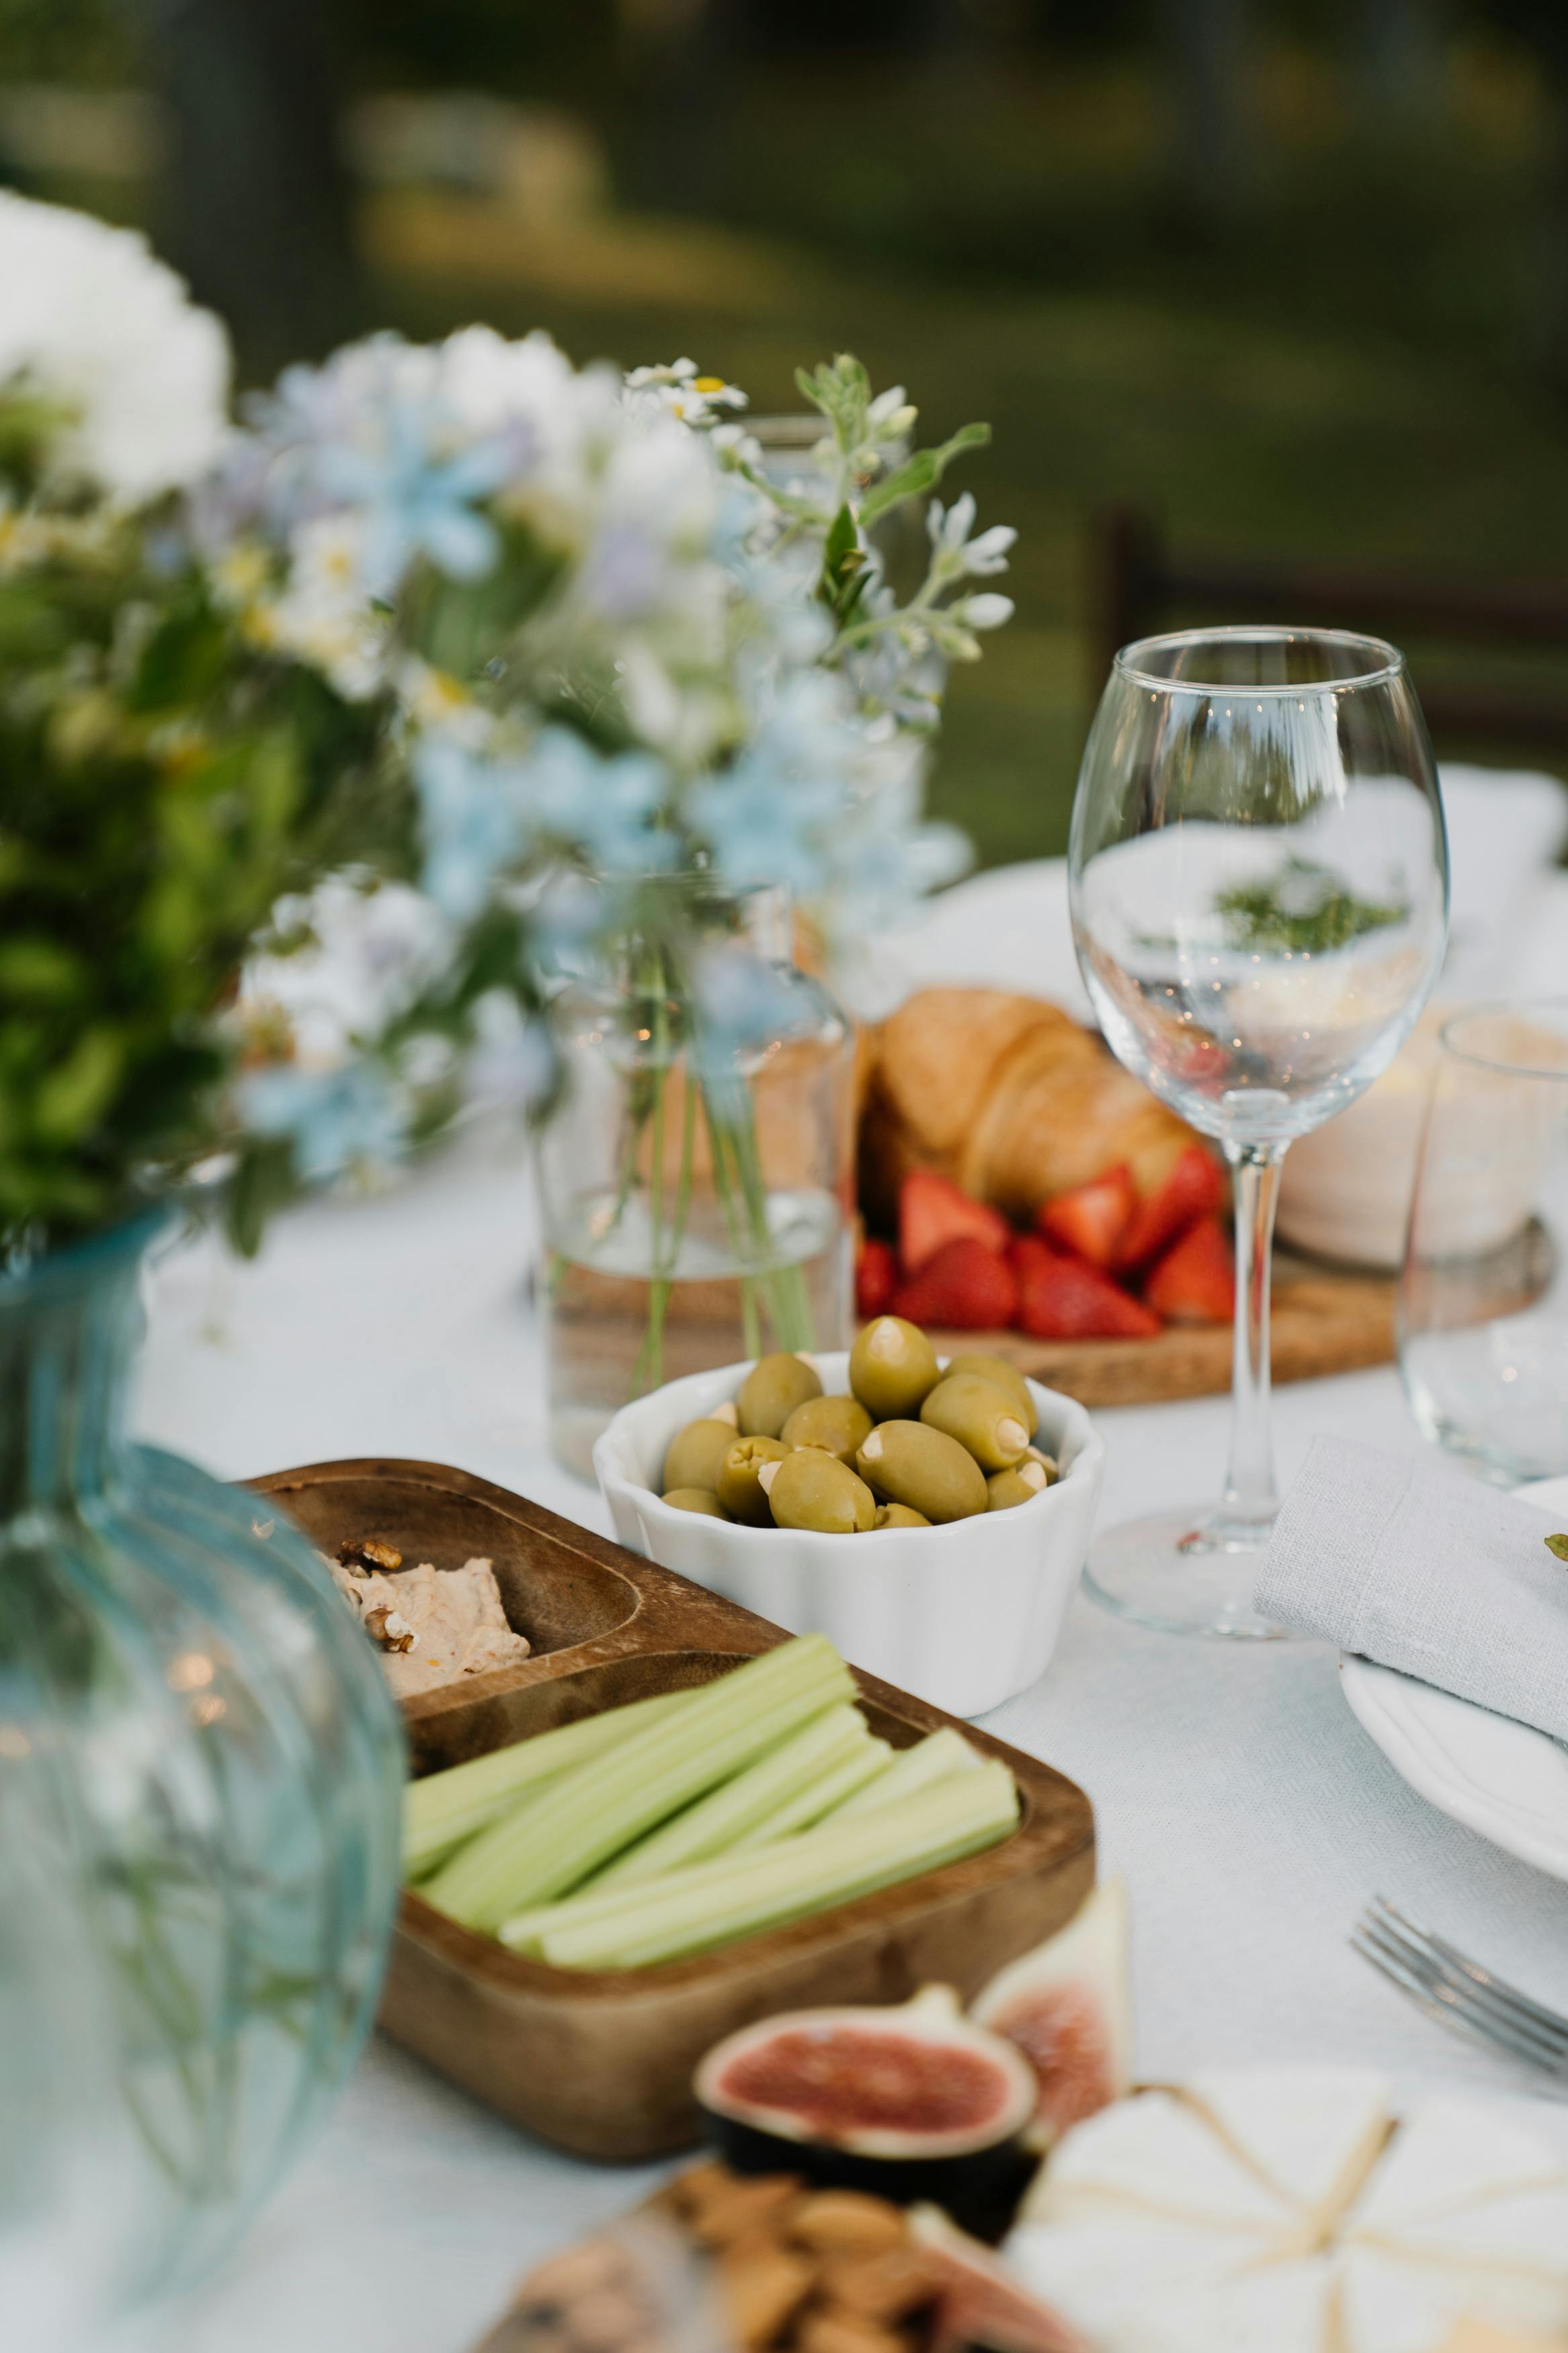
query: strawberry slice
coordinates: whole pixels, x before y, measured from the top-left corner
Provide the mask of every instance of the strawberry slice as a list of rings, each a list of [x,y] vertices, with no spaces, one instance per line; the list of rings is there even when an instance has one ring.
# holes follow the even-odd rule
[[[1019,1268],[1019,1327],[1038,1338],[1152,1337],[1161,1328],[1159,1317],[1100,1269],[1080,1259],[1053,1252],[1040,1243]]]
[[[1133,1271],[1145,1265],[1166,1250],[1192,1224],[1223,1208],[1227,1195],[1225,1171],[1201,1145],[1186,1146],[1161,1184],[1136,1207],[1114,1261],[1118,1271]]]
[[[1110,1268],[1137,1207],[1136,1195],[1129,1168],[1123,1164],[1039,1207],[1036,1223],[1046,1239],[1101,1268]]]
[[[1004,1256],[971,1236],[962,1236],[944,1244],[893,1293],[892,1313],[913,1323],[968,1330],[990,1330],[1010,1325],[1017,1304],[1017,1282]]]
[[[1234,1265],[1229,1242],[1217,1219],[1210,1216],[1194,1224],[1162,1258],[1146,1279],[1143,1293],[1149,1304],[1169,1321],[1192,1324],[1228,1324],[1234,1316],[1236,1293]]]
[[[1020,1282],[1032,1268],[1047,1263],[1059,1254],[1037,1233],[1016,1233],[1010,1236],[1004,1256]]]
[[[898,1282],[896,1255],[889,1243],[872,1237],[862,1240],[856,1266],[856,1305],[860,1317],[868,1320],[887,1311]]]
[[[905,1177],[900,1189],[899,1209],[899,1255],[904,1276],[912,1276],[946,1244],[962,1237],[974,1240],[994,1253],[1005,1250],[1011,1229],[998,1210],[969,1196],[951,1180],[932,1171],[914,1170]]]

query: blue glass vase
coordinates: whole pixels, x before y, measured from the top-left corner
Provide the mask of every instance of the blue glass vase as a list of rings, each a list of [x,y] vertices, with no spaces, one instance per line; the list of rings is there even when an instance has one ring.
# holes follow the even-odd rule
[[[44,2353],[100,2316],[183,2285],[223,2253],[300,2147],[351,2069],[372,2019],[396,1896],[403,1754],[399,1722],[375,1658],[306,1539],[253,1499],[124,1434],[129,1378],[141,1327],[139,1262],[163,1221],[153,1217],[0,1280],[0,2337]]]

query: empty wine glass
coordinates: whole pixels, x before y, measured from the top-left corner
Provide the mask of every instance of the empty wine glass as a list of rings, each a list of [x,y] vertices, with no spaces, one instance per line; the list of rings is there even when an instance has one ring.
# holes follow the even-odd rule
[[[1243,628],[1178,633],[1139,641],[1118,653],[1085,750],[1073,814],[1068,872],[1079,961],[1106,1039],[1118,1059],[1194,1127],[1218,1141],[1235,1174],[1237,1290],[1231,1455],[1218,1508],[1169,1512],[1111,1530],[1091,1549],[1086,1580],[1099,1599],[1126,1615],[1168,1630],[1258,1639],[1279,1631],[1251,1609],[1251,1584],[1278,1506],[1269,1430],[1268,1302],[1273,1218],[1281,1161],[1289,1143],[1352,1103],[1387,1066],[1418,1015],[1443,956],[1447,899],[1446,833],[1428,738],[1401,654],[1384,641],[1337,631]]]

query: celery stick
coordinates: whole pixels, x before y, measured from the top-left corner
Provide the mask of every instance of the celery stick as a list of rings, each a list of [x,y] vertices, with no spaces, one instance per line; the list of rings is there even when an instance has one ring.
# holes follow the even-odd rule
[[[845,1702],[829,1709],[787,1740],[614,1859],[590,1883],[595,1890],[645,1881],[731,1849],[753,1824],[765,1819],[837,1764],[869,1744],[870,1736],[864,1718],[854,1705]]]
[[[957,1772],[980,1768],[984,1759],[953,1727],[943,1727],[910,1747],[897,1753],[888,1771],[852,1796],[836,1813],[834,1820],[853,1819],[900,1800]]]
[[[544,1808],[505,1812],[462,1848],[425,1889],[426,1899],[472,1927],[494,1929],[500,1921],[571,1889],[637,1837],[737,1771],[837,1700],[854,1696],[850,1673],[825,1638],[811,1635],[782,1645],[699,1689],[686,1706],[561,1778]]]
[[[805,1830],[837,1810],[846,1798],[887,1772],[893,1754],[887,1742],[869,1735],[859,1747],[734,1842],[732,1852],[749,1852]]]
[[[554,1966],[583,1968],[633,1968],[700,1951],[854,1899],[996,1842],[1017,1820],[1017,1793],[1007,1769],[998,1762],[952,1777],[866,1819],[817,1828],[742,1857],[729,1855],[624,1892],[623,1909],[548,1927],[536,1940],[545,1960]]]
[[[531,1907],[504,1922],[497,1933],[512,1946],[534,1947],[546,1928],[623,1911],[628,1885],[635,1887],[646,1878],[667,1879],[677,1868],[688,1869],[702,1857],[668,1855],[658,1872],[629,1880],[618,1875],[621,1863],[642,1854],[668,1831],[685,1824],[693,1813],[723,1798],[754,1773],[770,1767],[793,1743],[785,1743],[738,1778],[731,1780],[617,1858],[616,1862],[555,1902]],[[826,1813],[836,1799],[884,1767],[890,1752],[886,1744],[873,1737],[855,1708],[831,1710],[833,1717],[848,1716],[859,1726],[859,1738],[824,1773],[819,1767],[804,1795],[776,1812],[790,1817],[781,1837]],[[762,1842],[753,1832],[724,1845],[723,1854],[738,1854]],[[806,1736],[816,1735],[826,1720],[821,1718],[806,1728]]]
[[[605,1752],[626,1736],[684,1706],[697,1694],[688,1689],[630,1703],[521,1740],[461,1764],[424,1777],[405,1786],[404,1807],[404,1862],[409,1877],[430,1872],[451,1851],[479,1829],[523,1788]]]

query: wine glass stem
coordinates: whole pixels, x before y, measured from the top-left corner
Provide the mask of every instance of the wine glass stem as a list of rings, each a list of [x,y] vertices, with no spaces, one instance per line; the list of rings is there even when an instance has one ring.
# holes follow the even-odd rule
[[[1285,1144],[1226,1145],[1226,1153],[1235,1173],[1236,1295],[1233,1355],[1233,1412],[1228,1465],[1219,1514],[1205,1533],[1210,1541],[1250,1548],[1264,1544],[1279,1506],[1274,1477],[1271,1430],[1269,1309],[1273,1229]]]

